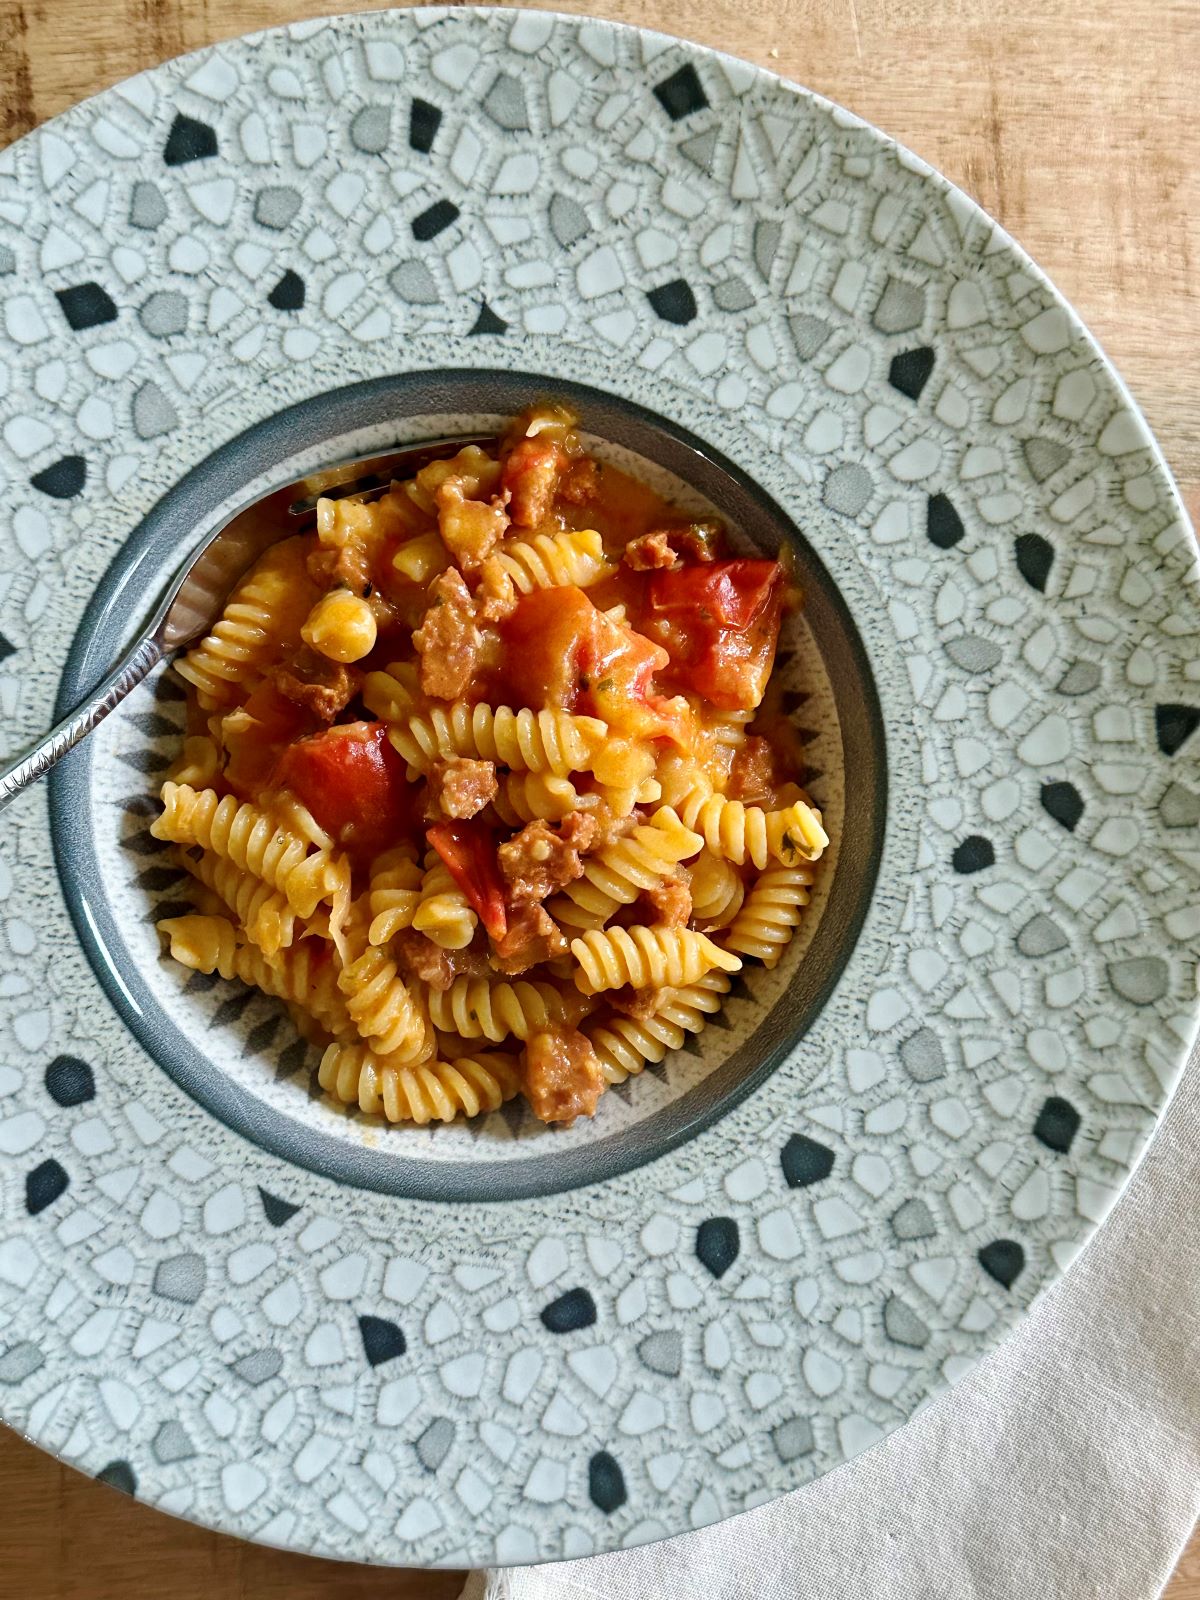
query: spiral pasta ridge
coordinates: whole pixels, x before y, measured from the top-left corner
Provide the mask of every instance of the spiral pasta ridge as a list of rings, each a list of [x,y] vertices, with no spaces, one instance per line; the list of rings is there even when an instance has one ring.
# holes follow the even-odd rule
[[[637,927],[592,930],[571,941],[570,948],[579,968],[574,981],[582,993],[590,994],[629,985],[635,988],[679,987],[697,982],[710,968],[730,972],[739,970],[742,964],[738,956],[722,949],[705,935],[686,928]]]
[[[287,539],[271,548],[236,588],[212,631],[175,664],[179,675],[195,687],[199,703],[204,710],[231,703],[246,680],[269,665],[283,641],[297,633],[319,592],[306,573],[304,546],[299,539]]]
[[[723,935],[722,942],[725,948],[757,959],[770,969],[777,964],[801,918],[804,907],[809,903],[813,873],[810,867],[793,867],[773,866],[762,873],[746,898],[740,911]]]
[[[268,957],[293,944],[296,917],[283,895],[255,876],[246,873],[230,860],[206,852],[198,860],[185,855],[184,862],[190,872],[204,885],[215,892],[241,923],[250,941]]]
[[[533,590],[569,585],[584,587],[596,581],[609,570],[604,553],[601,535],[595,529],[538,534],[502,545],[490,558],[511,581],[520,594],[530,594]]]
[[[631,904],[639,894],[658,885],[673,872],[679,862],[699,852],[704,840],[684,826],[675,812],[668,807],[659,808],[648,824],[640,824],[585,860],[583,876],[571,884],[551,903],[551,911],[564,926],[584,929],[600,927],[620,906]]]
[[[377,948],[369,948],[339,972],[338,985],[346,1000],[347,1011],[358,1032],[377,1054],[396,1058],[401,1064],[428,1059],[433,1052],[434,1043],[421,1008],[398,973],[394,964]]]
[[[828,842],[818,814],[801,799],[772,812],[715,794],[703,799],[699,786],[682,803],[680,814],[684,824],[700,833],[710,850],[739,866],[749,860],[761,871],[773,857],[787,865],[818,859]]]
[[[722,997],[730,988],[730,979],[723,973],[713,970],[692,985],[662,990],[656,1010],[649,1017],[637,1018],[611,1012],[584,1027],[608,1084],[613,1085],[641,1072],[646,1064],[660,1062],[670,1050],[680,1048],[687,1033],[697,1033],[704,1027],[709,1017],[720,1009]]]
[[[371,946],[384,946],[398,932],[410,926],[421,899],[422,872],[416,861],[415,852],[411,845],[403,844],[378,857],[372,866],[368,895],[369,924],[367,938]]]
[[[433,1121],[450,1122],[460,1115],[470,1117],[495,1110],[519,1091],[520,1083],[516,1060],[512,1056],[490,1053],[404,1065],[389,1057],[381,1058],[366,1045],[333,1043],[324,1052],[317,1077],[323,1089],[344,1104],[355,1104],[366,1113],[384,1116],[389,1122],[412,1122],[423,1126]]]
[[[459,701],[447,707],[435,707],[389,727],[389,736],[395,748],[414,771],[427,772],[436,759],[456,756],[490,760],[514,770],[536,772],[548,771],[561,776],[588,769],[606,734],[605,724],[596,718],[574,715],[560,709],[494,708],[482,703],[474,705]]]
[[[195,845],[224,858],[279,890],[297,916],[310,917],[321,900],[334,902],[349,895],[349,864],[345,857],[310,849],[306,840],[281,827],[250,802],[239,803],[233,795],[220,799],[213,789],[199,791],[168,781],[161,790],[163,811],[151,827],[152,836],[185,845]]]
[[[564,1004],[560,992],[550,983],[521,981],[492,983],[486,978],[459,977],[444,992],[430,991],[428,997],[429,1011],[434,1027],[441,1031],[458,1033],[463,1038],[484,1037],[496,1043],[510,1035],[525,1041],[530,1034],[564,1018]]]
[[[448,950],[464,950],[471,942],[478,924],[478,916],[468,903],[465,895],[453,880],[444,862],[435,854],[430,854],[421,880],[419,898],[412,917],[412,926],[441,948]]]
[[[271,995],[305,1008],[327,1032],[337,1035],[353,1034],[353,1026],[338,986],[336,968],[324,944],[306,940],[268,960],[258,948],[239,939],[234,923],[225,918],[196,914],[160,921],[157,928],[169,938],[171,956],[185,966],[204,973],[216,972],[227,980],[236,978]]]

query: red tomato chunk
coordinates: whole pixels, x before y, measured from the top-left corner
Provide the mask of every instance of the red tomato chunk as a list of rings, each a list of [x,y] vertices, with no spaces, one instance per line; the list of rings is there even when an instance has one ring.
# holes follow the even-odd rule
[[[341,845],[362,857],[384,850],[407,833],[411,821],[405,765],[389,743],[383,723],[357,722],[339,725],[289,746],[278,763],[273,781],[290,789],[308,808],[318,823]]]
[[[504,884],[497,859],[496,842],[491,829],[478,819],[439,822],[427,829],[426,839],[445,864],[451,876],[478,915],[489,935],[496,940],[502,939],[507,931],[507,914],[504,895]]]
[[[667,649],[672,661],[664,680],[673,686],[693,692],[722,709],[754,708],[761,701],[772,667],[780,626],[784,585],[782,567],[774,561],[743,559],[686,566],[678,571],[656,571],[649,580],[647,613],[639,622],[643,630]]]

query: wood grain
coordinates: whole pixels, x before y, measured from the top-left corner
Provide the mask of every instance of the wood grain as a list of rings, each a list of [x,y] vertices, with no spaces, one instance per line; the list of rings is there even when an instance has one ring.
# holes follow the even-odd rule
[[[998,218],[1072,301],[1128,380],[1196,513],[1200,504],[1200,120],[1195,114],[1195,65],[1200,56],[1200,5],[1185,0],[931,0],[604,0],[605,14],[689,37],[766,65],[848,106],[926,157]],[[58,1465],[10,1434],[0,1434],[0,1569],[14,1594],[33,1600],[250,1600],[321,1598],[325,1600],[442,1600],[458,1591],[454,1576],[374,1572],[257,1549],[158,1515]],[[333,10],[374,9],[372,0],[0,0],[0,146],[93,92],[172,55],[247,31]],[[1167,1600],[1200,1600],[1200,1541],[1193,1542],[1167,1592]],[[558,0],[558,10],[600,10],[601,0]]]

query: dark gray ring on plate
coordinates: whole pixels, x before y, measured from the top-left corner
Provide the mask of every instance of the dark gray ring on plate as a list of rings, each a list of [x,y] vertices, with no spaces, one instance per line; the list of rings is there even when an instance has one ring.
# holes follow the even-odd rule
[[[127,948],[105,892],[86,801],[93,754],[87,741],[59,764],[50,777],[51,832],[62,889],[79,938],[106,993],[133,1036],[180,1086],[233,1130],[282,1158],[342,1183],[384,1193],[438,1201],[499,1201],[533,1197],[596,1183],[658,1158],[699,1133],[761,1085],[816,1021],[854,946],[874,890],[883,843],[887,781],[884,724],[866,650],[848,608],[813,549],[783,510],[737,466],[686,430],[619,396],[561,380],[482,368],[399,374],[343,387],[287,408],[249,428],[196,466],[154,506],[121,549],[84,611],[62,674],[55,714],[61,717],[107,672],[183,528],[201,527],[217,507],[285,458],[368,427],[437,413],[474,412],[509,414],[548,394],[576,401],[588,432],[651,458],[696,488],[768,553],[790,542],[810,624],[829,669],[842,736],[844,772],[853,775],[853,796],[822,921],[789,989],[736,1051],[690,1090],[637,1127],[563,1152],[549,1130],[520,1161],[422,1162],[384,1148],[359,1148],[291,1121],[230,1080],[161,1009]]]

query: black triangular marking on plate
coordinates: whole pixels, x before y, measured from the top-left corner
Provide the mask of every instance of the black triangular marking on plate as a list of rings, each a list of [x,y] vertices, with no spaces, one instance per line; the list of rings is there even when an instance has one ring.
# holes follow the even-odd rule
[[[1075,786],[1066,780],[1044,784],[1040,791],[1040,802],[1046,813],[1068,830],[1073,832],[1084,812],[1084,802]]]
[[[709,102],[695,67],[689,62],[653,87],[653,93],[672,121],[676,122],[689,115],[707,107]]]
[[[56,291],[55,296],[72,331],[80,331],[116,320],[118,309],[107,289],[93,280]]]
[[[51,498],[65,500],[77,496],[83,488],[87,478],[87,467],[85,459],[81,455],[73,454],[62,458],[32,476],[30,480],[32,486]]]
[[[928,540],[939,549],[950,549],[964,538],[965,530],[961,517],[948,497],[942,492],[930,496],[927,503],[926,528]]]
[[[676,325],[684,326],[693,321],[698,309],[694,293],[686,280],[678,278],[647,292],[647,298],[652,308],[661,319]]]
[[[410,112],[409,135],[409,147],[420,153],[429,153],[432,149],[435,138],[441,123],[443,114],[440,108],[421,98],[417,97],[413,100]]]
[[[1079,1111],[1071,1103],[1059,1096],[1051,1096],[1043,1103],[1033,1128],[1034,1135],[1043,1145],[1057,1153],[1067,1154],[1082,1121]]]
[[[1010,1288],[1025,1266],[1025,1254],[1021,1245],[1016,1241],[1004,1239],[994,1241],[984,1246],[978,1253],[978,1259],[985,1272],[1005,1288]]]
[[[499,335],[504,333],[509,326],[508,322],[501,318],[484,300],[480,303],[480,308],[475,321],[469,331],[469,336],[492,335]]]
[[[926,346],[895,355],[890,364],[888,380],[892,387],[914,401],[918,400],[932,372],[935,361],[935,352]]]
[[[137,1478],[129,1462],[123,1459],[118,1459],[109,1463],[96,1474],[96,1481],[103,1483],[131,1497],[136,1496]]]
[[[218,142],[216,132],[208,124],[180,113],[174,119],[163,152],[163,160],[167,166],[177,166],[214,157],[218,154]]]
[[[1155,721],[1157,740],[1160,750],[1168,756],[1174,756],[1200,724],[1200,708],[1180,703],[1164,703],[1155,706]]]
[[[401,1328],[390,1319],[364,1314],[357,1318],[366,1358],[371,1367],[376,1367],[404,1355],[407,1348],[406,1338]]]
[[[1055,557],[1054,547],[1043,537],[1036,533],[1025,533],[1016,537],[1014,544],[1016,563],[1019,571],[1027,583],[1038,592],[1044,592]]]
[[[306,296],[306,287],[303,279],[293,270],[288,268],[266,297],[270,305],[280,311],[298,311],[304,307]]]
[[[258,1190],[266,1219],[272,1227],[278,1228],[284,1225],[301,1210],[300,1206],[280,1198],[258,1186]]]

